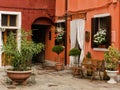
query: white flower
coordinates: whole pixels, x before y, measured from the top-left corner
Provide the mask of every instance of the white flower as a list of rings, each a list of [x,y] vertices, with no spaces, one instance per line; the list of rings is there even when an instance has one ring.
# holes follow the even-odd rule
[[[104,29],[99,29],[96,34],[95,33],[93,37],[94,39],[94,43],[98,45],[102,44],[106,42],[106,30]]]

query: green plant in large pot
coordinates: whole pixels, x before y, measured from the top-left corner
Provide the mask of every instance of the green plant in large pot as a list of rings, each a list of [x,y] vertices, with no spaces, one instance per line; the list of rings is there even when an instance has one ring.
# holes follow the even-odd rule
[[[118,72],[117,68],[118,70],[118,66],[120,57],[120,51],[112,45],[108,47],[108,51],[106,51],[104,55],[105,61],[105,65],[107,74],[110,78],[111,79],[107,82],[110,83],[116,83],[116,80],[115,82],[114,78],[116,76]],[[111,75],[112,72],[112,76]],[[113,74],[114,75],[115,75],[114,77]]]
[[[59,57],[60,53],[62,53],[64,49],[64,46],[60,45],[55,45],[52,49],[52,51],[56,53],[58,56],[57,58],[58,62],[56,64],[56,70],[58,70],[58,71],[63,69],[63,65],[64,64],[60,63],[60,55]]]
[[[20,82],[21,83],[26,81],[27,79],[31,74],[31,62],[33,55],[35,55],[42,51],[44,49],[44,45],[41,43],[35,43],[31,40],[27,40],[29,39],[29,36],[31,36],[31,32],[29,32],[21,31],[21,41],[20,46],[19,48],[16,40],[17,34],[16,34],[12,32],[10,32],[7,38],[5,45],[3,46],[3,50],[5,54],[5,58],[7,62],[8,60],[10,65],[11,65],[11,69],[7,70],[7,74],[10,79],[14,82],[18,82],[16,83]],[[24,76],[26,77],[22,78],[18,76],[22,74],[22,76],[22,77]],[[13,74],[17,73],[16,74],[16,75]],[[22,72],[24,73],[23,75]]]
[[[81,53],[81,50],[77,48],[72,48],[69,52],[69,56],[73,56],[75,58],[74,62],[74,66],[72,68],[72,74],[75,75],[79,75],[80,73],[78,69],[79,65],[79,62],[78,57]]]
[[[72,48],[69,52],[69,56],[71,56],[75,57],[75,62],[74,63],[75,65],[79,63],[78,62],[77,57],[81,54],[81,50],[77,48]]]

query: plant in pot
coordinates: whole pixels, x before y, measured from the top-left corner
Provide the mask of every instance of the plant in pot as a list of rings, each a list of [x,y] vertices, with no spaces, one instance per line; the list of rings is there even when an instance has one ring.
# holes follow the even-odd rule
[[[35,55],[42,51],[43,49],[44,51],[44,45],[41,43],[35,43],[31,40],[28,40],[28,37],[32,35],[31,34],[30,32],[26,32],[22,30],[21,35],[21,41],[20,45],[21,44],[20,48],[18,48],[18,43],[17,45],[16,37],[17,37],[15,33],[11,32],[9,34],[6,41],[5,45],[3,45],[3,49],[2,49],[5,54],[5,60],[10,62],[8,63],[11,65],[11,69],[8,69],[7,72],[8,77],[14,82],[12,83],[22,83],[26,82],[27,79],[27,77],[28,79],[31,74],[31,62],[33,55]]]
[[[73,75],[78,75],[80,73],[78,69],[79,65],[79,62],[78,57],[81,53],[81,50],[77,48],[72,48],[69,52],[69,56],[73,56],[75,58],[74,63],[74,67],[73,65],[72,71]]]
[[[112,45],[108,47],[108,51],[106,51],[104,55],[105,61],[105,65],[107,74],[110,78],[110,80],[106,82],[111,83],[116,83],[115,79],[114,81],[114,76],[115,78],[118,72],[117,68],[118,69],[119,60],[120,58],[120,54],[119,50]],[[111,73],[112,73],[112,74],[111,75]]]
[[[91,63],[91,59],[92,57],[90,52],[88,51],[85,58],[86,59],[86,63]],[[87,76],[91,76],[93,72],[94,71],[90,68],[88,68],[87,71]]]
[[[58,61],[55,66],[56,67],[56,71],[57,69],[58,71],[63,69],[63,65],[64,64],[60,63],[60,53],[62,53],[64,49],[64,46],[60,45],[55,45],[52,49],[52,51],[56,53],[58,55],[57,59]]]

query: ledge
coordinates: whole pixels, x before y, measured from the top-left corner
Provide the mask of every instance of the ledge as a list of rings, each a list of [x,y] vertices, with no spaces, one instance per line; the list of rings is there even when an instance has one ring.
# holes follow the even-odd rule
[[[94,51],[108,51],[108,49],[104,48],[93,48]]]

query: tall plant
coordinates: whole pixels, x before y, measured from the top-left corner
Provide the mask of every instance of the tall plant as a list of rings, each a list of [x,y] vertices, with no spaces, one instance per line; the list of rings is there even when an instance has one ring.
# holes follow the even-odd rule
[[[29,32],[22,31],[21,38],[21,43],[20,50],[17,45],[18,45],[16,39],[16,34],[12,32],[11,31],[7,38],[7,40],[4,46],[3,45],[3,50],[5,54],[6,58],[5,58],[7,62],[9,59],[10,63],[10,64],[13,68],[13,70],[18,70],[16,71],[24,70],[28,70],[26,69],[30,68],[31,64],[29,64],[33,56],[34,55],[38,54],[40,52],[44,49],[44,45],[41,43],[35,43],[31,40],[28,40],[28,37],[31,36],[31,33]]]
[[[64,47],[60,45],[55,45],[52,49],[52,51],[56,53],[58,56],[58,62],[60,62],[60,58],[59,54],[64,50]]]

